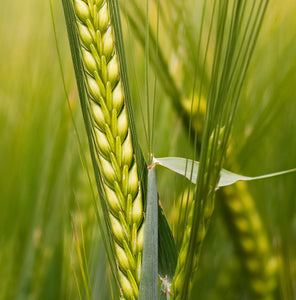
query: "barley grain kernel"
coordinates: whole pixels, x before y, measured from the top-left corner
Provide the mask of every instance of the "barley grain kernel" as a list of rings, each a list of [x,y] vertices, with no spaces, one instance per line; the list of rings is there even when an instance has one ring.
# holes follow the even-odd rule
[[[119,271],[119,279],[121,287],[122,290],[124,295],[129,298],[129,299],[133,297],[133,289],[129,281],[121,271]]]
[[[108,204],[111,210],[114,214],[116,214],[122,209],[120,201],[115,192],[111,189],[105,184],[104,187],[106,194],[106,198],[108,202]]]
[[[101,31],[105,31],[108,25],[109,21],[109,16],[107,2],[102,6],[102,7],[99,12],[98,16],[99,20],[99,25],[98,23],[99,28]]]
[[[120,140],[124,141],[128,132],[128,120],[127,113],[126,109],[123,109],[119,115],[118,118],[118,136],[122,139]]]
[[[141,189],[139,185],[138,192],[138,193],[134,201],[133,206],[133,222],[139,226],[141,221],[143,217],[143,205],[142,200]]]
[[[114,181],[115,181],[117,177],[112,166],[112,164],[101,156],[100,155],[100,159],[101,169],[104,176],[109,183],[110,184],[112,185]]]
[[[129,193],[134,197],[136,195],[138,188],[138,182],[137,165],[135,161],[132,167],[129,172],[128,187],[128,193]]]
[[[123,95],[122,85],[120,81],[116,86],[113,91],[113,108],[115,108],[118,112],[121,111],[123,104],[124,100]]]
[[[80,0],[74,0],[74,5],[76,12],[77,16],[83,21],[89,18],[90,16],[90,12],[89,8],[87,4]]]
[[[109,27],[103,37],[103,54],[106,56],[107,60],[109,59],[113,52],[114,46],[114,40],[111,27]]]
[[[88,48],[90,47],[90,45],[93,41],[93,39],[90,32],[89,32],[88,28],[79,22],[78,23],[78,28],[79,34],[84,45]]]
[[[91,100],[90,104],[91,102],[92,117],[93,115],[96,125],[101,129],[99,130],[104,130],[105,124],[105,117],[103,112],[99,105],[94,103]]]
[[[88,72],[92,73],[97,70],[97,66],[96,62],[91,53],[83,48],[82,49],[82,53],[83,61]]]
[[[99,99],[101,95],[101,90],[96,81],[96,80],[89,76],[87,76],[87,79],[89,90],[91,94],[94,98],[95,100],[99,101]]]
[[[144,236],[144,230],[145,224],[143,223],[141,227],[138,231],[137,244],[137,248],[138,252],[141,252],[143,248]]]
[[[108,80],[112,83],[113,87],[114,85],[117,81],[119,76],[119,67],[117,58],[117,54],[116,56],[115,54],[109,62],[107,67],[108,71]]]
[[[122,163],[127,165],[130,166],[133,156],[133,151],[131,137],[129,130],[126,138],[122,146]]]
[[[112,231],[117,240],[122,244],[124,239],[124,232],[120,223],[111,213],[109,213],[110,221],[112,229]]]
[[[106,158],[108,158],[111,150],[110,145],[106,137],[101,131],[96,128],[95,127],[95,132],[97,143],[99,147],[99,149],[102,155]]]
[[[123,270],[127,270],[129,267],[129,263],[128,258],[126,254],[124,249],[120,247],[116,242],[115,245],[116,256],[118,260],[118,262],[120,266]]]

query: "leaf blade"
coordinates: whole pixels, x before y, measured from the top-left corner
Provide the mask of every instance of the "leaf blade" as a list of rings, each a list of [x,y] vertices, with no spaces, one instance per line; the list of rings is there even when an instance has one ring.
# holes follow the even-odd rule
[[[158,199],[157,190],[156,175],[155,168],[153,168],[148,170],[147,195],[147,204],[145,224],[144,239],[143,253],[142,264],[142,274],[140,288],[140,292],[139,299],[144,300],[154,300],[158,298]]]
[[[178,157],[166,157],[162,158],[154,158],[152,162],[156,165],[159,165],[185,177],[193,183],[196,184],[197,177],[199,168],[199,162],[189,159],[182,158]],[[251,177],[238,174],[229,171],[225,169],[221,169],[220,175],[220,179],[217,188],[222,187],[230,185],[235,183],[238,181],[251,181],[269,178],[282,175],[291,173],[296,172],[296,168],[291,169],[267,174],[256,176]]]

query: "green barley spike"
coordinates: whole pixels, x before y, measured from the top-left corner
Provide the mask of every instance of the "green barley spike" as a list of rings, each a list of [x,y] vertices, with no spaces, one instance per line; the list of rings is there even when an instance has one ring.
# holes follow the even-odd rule
[[[131,133],[128,125],[127,112],[119,69],[119,64],[116,52],[114,37],[110,19],[109,4],[107,0],[95,1],[73,0],[76,17],[77,32],[79,36],[81,57],[84,67],[84,77],[87,83],[88,102],[96,151],[96,160],[99,167],[105,192],[107,208],[114,240],[114,246],[117,262],[121,296],[125,299],[137,299],[141,272],[141,254],[143,246],[143,239],[142,234],[144,225],[141,184],[138,179],[136,161],[131,140]]]
[[[273,299],[273,293],[277,285],[276,272],[277,274],[277,260],[272,255],[268,240],[259,216],[256,210],[253,200],[250,195],[244,182],[239,182],[234,186],[230,186],[225,189],[221,200],[221,204],[227,224],[229,228],[236,246],[236,250],[241,259],[244,271],[247,276],[249,289],[253,299]]]

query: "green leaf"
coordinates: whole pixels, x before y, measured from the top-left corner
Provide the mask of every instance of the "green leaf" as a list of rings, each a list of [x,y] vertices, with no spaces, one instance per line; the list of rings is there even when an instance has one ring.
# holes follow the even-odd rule
[[[155,168],[153,168],[148,170],[147,203],[145,225],[144,244],[143,248],[142,269],[142,273],[139,299],[144,300],[153,300],[158,299],[158,199],[157,190],[156,175]]]
[[[169,281],[171,281],[174,275],[177,262],[178,253],[175,242],[168,223],[162,208],[158,205],[158,236],[159,234],[158,243],[158,269],[159,267],[158,274],[163,278],[168,277]]]
[[[192,183],[196,184],[199,167],[199,162],[188,159],[176,157],[166,157],[162,158],[153,158],[153,164],[162,166],[189,179]],[[220,179],[218,183],[218,188],[220,187],[227,186],[233,184],[238,181],[249,181],[256,180],[278,176],[294,172],[296,172],[296,168],[287,170],[253,177],[245,176],[234,173],[224,169],[221,170],[220,175]]]
[[[162,282],[161,286],[161,290],[160,299],[164,299],[164,300],[168,299],[170,290],[171,283],[174,275],[177,263],[178,253],[175,242],[168,223],[163,210],[159,204],[158,209],[158,236],[159,234],[158,243],[158,273]]]
[[[231,172],[224,169],[221,170],[220,180],[218,186],[221,187],[225,186],[230,185],[238,181],[249,181],[262,179],[269,178],[286,174],[291,173],[296,171],[296,168],[292,169],[291,169],[283,171],[267,174],[259,176],[251,177],[244,176],[237,174]]]

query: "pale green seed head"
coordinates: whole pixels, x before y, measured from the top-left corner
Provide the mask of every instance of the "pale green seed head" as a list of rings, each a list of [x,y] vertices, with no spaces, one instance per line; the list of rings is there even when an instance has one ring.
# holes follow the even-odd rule
[[[275,257],[271,257],[271,259],[269,259],[267,264],[266,267],[265,271],[267,275],[270,275],[268,276],[275,274],[277,270],[279,265],[277,259]]]
[[[79,22],[77,22],[79,34],[82,41],[85,46],[89,49],[90,49],[90,45],[93,43],[93,39],[90,32],[86,26],[85,26]]]
[[[129,268],[129,263],[128,258],[126,254],[124,249],[120,247],[116,242],[115,245],[115,250],[117,259],[120,267],[124,270],[130,269]]]
[[[103,175],[109,184],[112,185],[117,178],[116,174],[112,166],[112,164],[101,156],[100,157],[100,163],[102,167],[101,170],[103,174]]]
[[[96,128],[95,129],[95,134],[98,146],[99,146],[99,149],[102,155],[106,158],[110,155],[111,149],[110,145],[105,135],[101,131]]]
[[[121,271],[119,271],[119,279],[121,288],[124,295],[129,299],[133,297],[133,289],[129,281]]]
[[[127,113],[126,109],[123,109],[119,115],[118,118],[118,135],[121,139],[122,141],[125,140],[127,132],[128,132],[128,120]]]
[[[122,146],[122,164],[125,165],[125,164],[129,166],[131,165],[131,163],[133,156],[133,151],[131,137],[130,133],[128,130],[128,134],[125,141],[124,142]]]
[[[108,60],[113,52],[114,48],[114,38],[112,33],[112,29],[113,28],[109,27],[103,37],[103,53]]]
[[[95,60],[92,54],[88,51],[82,47],[82,55],[83,61],[87,70],[92,74],[95,71],[97,71],[97,65]]]
[[[255,273],[260,272],[262,266],[261,265],[259,260],[257,259],[259,258],[247,258],[246,260],[245,258],[245,262],[246,268],[247,268],[249,272]]]
[[[108,80],[111,82],[112,86],[116,83],[119,77],[119,68],[118,61],[116,53],[112,58],[108,64],[107,68],[108,70]]]
[[[201,224],[199,227],[197,237],[197,241],[199,242],[204,240],[206,233],[205,225],[202,223]]]
[[[73,0],[77,17],[77,26],[80,37],[82,59],[84,64],[85,74],[88,92],[92,99],[90,101],[91,115],[94,125],[95,148],[97,149],[97,158],[101,173],[105,192],[111,229],[114,237],[114,243],[118,266],[120,286],[124,299],[136,299],[138,295],[138,287],[141,271],[141,252],[143,247],[144,233],[144,225],[139,228],[143,221],[143,213],[142,192],[138,181],[137,166],[133,159],[133,150],[131,136],[128,126],[127,110],[124,106],[124,95],[120,79],[119,64],[116,54],[114,38],[108,8],[108,2],[103,0]]]
[[[130,171],[129,171],[128,188],[128,193],[132,195],[133,198],[136,194],[138,189],[139,180],[138,182],[137,166],[135,161],[134,163]]]
[[[109,23],[109,16],[107,2],[106,2],[100,10],[98,14],[99,24],[99,30],[103,31],[104,32],[106,30]]]
[[[112,231],[117,240],[122,244],[124,239],[124,232],[120,223],[111,213],[109,213],[110,223],[111,223]]]
[[[265,235],[261,233],[260,235],[259,233],[258,240],[258,251],[264,255],[265,254],[268,252],[269,248],[268,242]]]
[[[238,218],[235,220],[236,228],[240,230],[239,231],[243,233],[248,232],[250,228],[248,220],[247,220],[243,218]]]
[[[274,289],[277,287],[278,283],[277,278],[274,276],[272,276],[268,281],[266,285],[266,293],[269,293],[268,297],[264,298],[267,300],[272,300],[274,299],[273,294]]]
[[[103,131],[105,126],[106,120],[105,122],[105,117],[103,112],[99,105],[91,101],[90,103],[91,103],[92,116],[93,116],[97,126],[98,126],[101,131]]]
[[[119,212],[122,208],[121,209],[121,204],[119,199],[116,194],[112,189],[107,186],[109,185],[104,184],[104,188],[106,193],[106,198],[108,202],[108,205],[111,210],[114,214],[118,214],[118,210]]]
[[[207,220],[212,216],[214,209],[215,203],[216,202],[212,201],[212,199],[208,199],[210,200],[206,203],[204,210],[204,216],[205,220]]]
[[[136,276],[136,278],[139,285],[141,277],[142,271],[142,252],[139,252],[138,254],[137,261]]]
[[[133,213],[132,211],[133,217],[133,221],[137,226],[137,227],[139,226],[141,221],[143,217],[143,205],[142,201],[141,188],[139,187],[137,196],[136,197],[133,204]]]
[[[258,215],[257,214],[253,214],[250,220],[252,227],[255,230],[253,231],[258,231],[258,232],[262,231],[262,226],[261,221]]]
[[[182,266],[184,266],[186,259],[188,251],[188,244],[189,246],[188,242],[183,248],[182,246],[182,252],[181,250],[178,258],[178,263]]]
[[[137,243],[137,251],[140,252],[141,252],[143,248],[144,236],[144,229],[145,225],[144,222],[138,232]]]
[[[87,81],[89,90],[91,94],[97,102],[98,100],[99,102],[101,95],[101,90],[98,85],[95,79],[89,76],[87,76]]]
[[[242,247],[245,252],[249,253],[255,251],[256,247],[252,238],[244,237],[246,238],[241,239],[240,242]]]
[[[227,204],[235,214],[241,214],[241,213],[243,210],[242,202],[241,201],[237,201],[237,198],[231,196],[231,198],[227,199]]]
[[[254,291],[258,294],[260,294],[265,293],[266,289],[266,284],[265,280],[260,279],[262,278],[257,278],[257,279],[252,281],[251,283],[251,287],[253,291]]]
[[[124,101],[123,91],[122,89],[122,85],[120,81],[114,89],[113,92],[113,108],[115,108],[118,112],[121,111]]]
[[[79,17],[81,21],[84,21],[90,17],[90,11],[88,5],[84,2],[80,0],[74,0],[74,5],[77,16]]]

